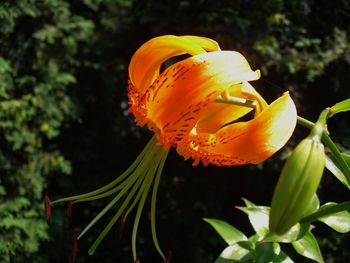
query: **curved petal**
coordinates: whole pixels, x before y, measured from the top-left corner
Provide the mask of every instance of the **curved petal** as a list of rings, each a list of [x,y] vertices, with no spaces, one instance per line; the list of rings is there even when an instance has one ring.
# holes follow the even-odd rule
[[[239,83],[257,79],[261,76],[259,71],[252,71],[247,61],[240,53],[232,51],[218,51],[206,53],[191,57],[175,64],[162,73],[147,91],[142,99],[142,103],[147,111],[146,115],[158,129],[160,132],[160,139],[163,144],[175,144],[191,131],[199,120],[209,109],[207,106],[214,101],[217,96],[227,88]]]
[[[132,85],[141,93],[152,84],[159,74],[160,66],[167,60],[172,57],[187,53],[191,55],[195,55],[203,53],[207,51],[215,51],[220,50],[219,45],[214,40],[207,38],[195,36],[182,36],[166,35],[151,39],[140,47],[133,56],[129,65],[129,77]]]
[[[192,157],[195,161],[194,166],[200,161],[206,165],[210,163],[221,166],[227,166],[244,164],[249,163],[257,164],[267,159],[282,147],[288,141],[294,130],[296,123],[297,115],[294,103],[287,92],[275,101],[253,120],[246,122],[235,123],[224,127],[214,134],[204,133],[196,135],[189,135],[180,142],[178,142],[177,149],[178,153],[187,159]]]
[[[229,105],[220,103],[212,103],[207,106],[207,112],[201,117],[196,126],[196,133],[215,133],[226,124],[234,121],[244,116],[254,109],[251,108],[233,105]]]
[[[214,133],[218,131],[223,126],[240,118],[244,116],[248,113],[254,109],[246,107],[225,104],[219,103],[212,103],[207,106],[207,112],[203,115],[198,123],[197,122],[196,129],[197,133]],[[267,103],[260,95],[248,82],[240,83],[229,88],[229,95],[240,98],[251,99],[257,102],[256,112],[255,115],[257,115],[263,110],[267,107]]]

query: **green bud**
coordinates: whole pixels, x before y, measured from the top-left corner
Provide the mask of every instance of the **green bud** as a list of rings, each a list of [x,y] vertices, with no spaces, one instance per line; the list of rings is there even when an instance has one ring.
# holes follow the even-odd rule
[[[269,227],[271,232],[281,235],[285,233],[303,217],[305,212],[310,204],[320,182],[323,172],[325,164],[325,158],[324,147],[320,140],[320,136],[312,132],[308,137],[302,140],[293,151],[284,166],[273,195],[271,206],[269,222]]]

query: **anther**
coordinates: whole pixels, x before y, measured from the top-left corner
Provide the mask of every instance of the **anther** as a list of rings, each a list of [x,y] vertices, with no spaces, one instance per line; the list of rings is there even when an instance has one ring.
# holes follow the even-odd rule
[[[170,263],[171,261],[172,256],[172,252],[173,251],[169,250],[165,258],[165,259],[164,263]]]
[[[49,197],[48,192],[46,192],[44,200],[45,206],[45,215],[47,224],[50,225],[51,213],[51,205]]]
[[[65,226],[67,228],[71,225],[72,219],[73,205],[72,201],[68,201],[66,205],[66,216],[67,220]]]
[[[75,263],[77,259],[78,249],[78,237],[75,231],[73,231],[71,239],[71,254],[70,261],[71,263]]]
[[[120,241],[123,237],[125,230],[125,224],[126,226],[125,222],[126,218],[125,217],[125,213],[124,211],[121,217],[120,216],[119,231],[119,239]]]

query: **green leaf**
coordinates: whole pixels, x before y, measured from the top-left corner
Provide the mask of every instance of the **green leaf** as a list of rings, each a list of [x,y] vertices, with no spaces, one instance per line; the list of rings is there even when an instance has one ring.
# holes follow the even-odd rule
[[[326,156],[326,168],[342,183],[348,188],[350,189],[350,185],[348,182],[346,177],[342,171],[335,163],[330,157]],[[346,159],[346,158],[343,159],[347,160]],[[344,157],[344,155],[342,156]]]
[[[350,98],[348,99],[347,99],[338,103],[337,103],[330,108],[330,116],[334,116],[332,115],[342,112],[349,111],[350,109]]]
[[[348,232],[350,227],[350,218],[349,214],[350,208],[350,200],[339,204],[331,202],[324,205],[320,207],[320,209],[310,215],[307,216],[302,219],[301,222],[307,222],[311,223],[318,220],[326,224],[335,230],[342,233]]]
[[[264,242],[258,242],[256,245],[254,253],[255,255],[256,261],[254,262],[259,263],[272,262],[278,255],[280,252],[280,247],[278,243]]]
[[[292,227],[288,232],[282,235],[273,234],[269,234],[263,239],[266,241],[278,242],[285,243],[290,243],[295,241],[303,237],[310,229],[310,225],[309,223],[305,223],[301,224],[298,223]]]
[[[350,155],[342,153],[342,156],[345,161],[346,161],[349,166],[350,166]]]
[[[215,261],[215,263],[219,263],[238,262],[246,262],[250,260],[253,256],[250,252],[253,250],[251,249],[246,248],[249,247],[247,243],[251,243],[248,241],[241,241],[231,245],[224,249],[224,251],[220,254],[219,258]]]
[[[235,207],[238,209],[242,211],[248,215],[250,222],[256,233],[260,236],[264,236],[268,233],[269,215],[270,208],[265,206],[257,206],[253,203],[248,200],[243,198],[244,204],[245,202],[246,207]]]
[[[255,234],[251,236],[247,239],[252,243],[255,243],[259,241],[260,237],[258,234]]]
[[[246,206],[246,207],[250,208],[251,207],[257,207],[257,205],[256,205],[247,199],[246,198],[242,198],[242,199],[244,202]]]
[[[216,219],[203,218],[203,220],[210,224],[226,242],[228,245],[232,245],[238,242],[239,241],[247,240],[247,237],[240,231],[233,226],[224,221]]]
[[[341,212],[337,212],[326,215],[319,218],[317,219],[320,221],[324,223],[336,231],[342,233],[346,233],[350,231],[350,213],[347,211],[339,211]],[[324,210],[328,208],[334,208],[339,204],[331,202],[322,206],[320,210]]]
[[[293,259],[292,261],[283,251],[280,251],[280,252],[276,258],[271,262],[273,263],[293,263]]]
[[[316,239],[313,234],[309,231],[304,236],[304,237],[294,242],[292,242],[292,245],[297,253],[305,257],[313,260],[317,262],[322,263],[324,262],[321,252]]]

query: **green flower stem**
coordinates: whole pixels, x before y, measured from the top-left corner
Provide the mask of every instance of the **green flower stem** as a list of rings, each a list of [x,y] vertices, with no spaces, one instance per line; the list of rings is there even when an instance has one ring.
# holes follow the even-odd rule
[[[155,246],[158,252],[165,261],[165,257],[164,254],[161,249],[157,238],[156,229],[155,217],[156,211],[156,202],[158,189],[160,180],[162,173],[163,168],[167,157],[168,152],[167,152],[163,150],[164,152],[162,156],[162,159],[160,164],[156,175],[152,192],[151,205],[151,228],[152,238]]]
[[[230,96],[227,98],[223,98],[220,96],[215,99],[215,102],[227,104],[237,105],[240,106],[247,107],[255,109],[257,105],[256,101],[251,100],[247,99]]]
[[[349,185],[350,183],[350,168],[346,161],[342,155],[338,148],[332,140],[324,129],[325,124],[327,119],[330,115],[330,109],[328,108],[321,112],[316,128],[314,123],[302,117],[298,116],[297,119],[298,124],[312,130],[311,135],[314,136],[321,136],[322,142],[329,148],[332,153],[333,160],[343,173]],[[245,100],[240,98],[232,97],[225,99],[220,96],[215,99],[215,102],[242,106],[246,107],[255,108],[257,105],[253,103],[255,101]]]
[[[151,166],[147,172],[147,173],[144,184],[145,184],[145,187],[142,194],[136,213],[132,232],[132,250],[134,261],[136,261],[137,254],[136,251],[136,239],[138,227],[141,215],[148,193],[153,181],[154,177],[159,165],[159,163],[162,157],[162,153],[163,149],[160,147],[158,147],[159,152],[158,158],[154,158],[154,160]]]
[[[139,177],[139,176],[143,175],[145,170],[149,167],[149,163],[153,161],[152,159],[157,152],[156,146],[150,150],[150,154],[149,155],[147,154],[146,156],[147,160],[143,161],[140,166],[138,166],[135,172],[131,174],[129,178],[127,179],[128,183],[116,197],[98,214],[84,229],[78,237],[79,240],[97,221],[110,209],[115,205],[117,201],[119,201],[130,188]]]
[[[148,143],[143,150],[136,159],[129,167],[126,171],[110,183],[100,188],[90,192],[84,194],[63,198],[59,199],[52,202],[51,203],[52,206],[58,203],[69,201],[74,201],[80,199],[86,198],[99,194],[108,190],[112,188],[127,177],[140,163],[143,159],[145,155],[149,150],[150,148],[154,146],[157,140],[154,135],[151,140]]]
[[[319,210],[301,219],[300,223],[311,223],[317,220],[322,217],[344,211],[350,211],[350,201],[348,201],[329,207],[327,207],[323,209],[322,208]]]
[[[325,131],[323,131],[322,136],[322,142],[329,148],[332,153],[332,158],[333,156],[334,160],[344,174],[345,178],[346,178],[348,183],[350,183],[350,168],[346,161],[343,157],[341,153],[338,148],[329,136]],[[312,122],[299,116],[298,115],[297,121],[300,125],[309,129],[311,129],[314,127],[315,123]]]
[[[311,136],[320,140],[324,131],[325,126],[329,115],[329,108],[323,110],[320,115],[316,123],[313,127],[311,131]]]

